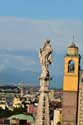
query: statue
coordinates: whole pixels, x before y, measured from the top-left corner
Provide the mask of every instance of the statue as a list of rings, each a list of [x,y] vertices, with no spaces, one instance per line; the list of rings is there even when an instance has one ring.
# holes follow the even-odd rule
[[[41,77],[49,77],[49,74],[48,65],[52,63],[52,58],[51,54],[53,50],[52,49],[50,42],[50,40],[46,40],[42,49],[41,47],[39,53],[40,63],[42,67],[42,72]]]

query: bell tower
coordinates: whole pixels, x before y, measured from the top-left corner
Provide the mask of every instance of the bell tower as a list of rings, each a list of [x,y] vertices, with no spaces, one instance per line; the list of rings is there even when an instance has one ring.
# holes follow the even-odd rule
[[[63,91],[63,125],[76,125],[77,123],[77,114],[78,110],[77,112],[78,100],[78,90],[79,78],[80,62],[79,48],[73,43],[67,48],[67,53],[65,57],[64,64],[64,76]]]

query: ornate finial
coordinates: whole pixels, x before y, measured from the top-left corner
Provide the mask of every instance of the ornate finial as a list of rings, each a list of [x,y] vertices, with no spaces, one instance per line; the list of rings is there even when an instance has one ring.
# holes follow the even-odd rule
[[[73,34],[73,44],[75,41],[75,36]]]
[[[78,48],[75,43],[75,36],[73,34],[73,38],[72,36],[73,40],[70,46],[67,47],[70,48]]]
[[[49,77],[49,74],[48,65],[52,63],[52,59],[51,56],[52,52],[52,48],[50,42],[50,40],[45,40],[45,42],[42,49],[41,47],[39,53],[40,63],[42,67],[42,72],[41,77],[46,77],[44,78]]]

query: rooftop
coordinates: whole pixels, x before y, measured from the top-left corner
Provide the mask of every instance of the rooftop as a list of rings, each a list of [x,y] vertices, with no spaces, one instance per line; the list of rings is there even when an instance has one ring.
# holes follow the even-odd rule
[[[74,42],[72,42],[72,44],[67,48],[78,48]]]

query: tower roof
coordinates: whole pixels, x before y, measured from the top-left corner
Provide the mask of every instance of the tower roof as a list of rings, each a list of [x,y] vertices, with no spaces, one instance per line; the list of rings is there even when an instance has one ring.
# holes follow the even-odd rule
[[[70,48],[78,48],[74,42],[71,42],[73,43],[69,46],[67,47]]]
[[[67,51],[67,55],[78,56],[79,54],[79,49],[74,42],[74,40],[70,46],[68,46]]]

